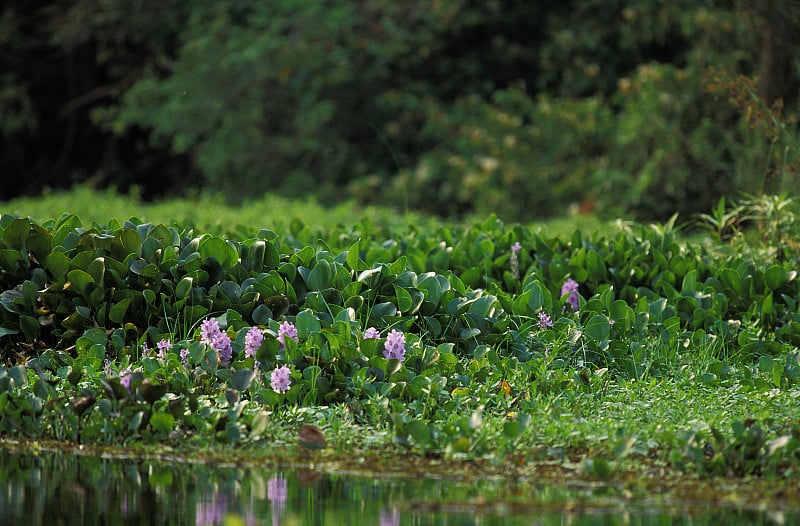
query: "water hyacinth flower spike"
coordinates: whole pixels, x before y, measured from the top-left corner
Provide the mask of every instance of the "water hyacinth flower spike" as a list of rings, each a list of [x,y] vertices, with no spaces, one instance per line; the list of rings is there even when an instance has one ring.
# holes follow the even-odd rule
[[[166,339],[162,339],[157,343],[158,353],[158,358],[163,360],[166,359],[168,353],[173,347],[171,342]]]
[[[201,327],[201,341],[207,345],[212,346],[215,338],[221,331],[216,318],[208,318],[202,322]]]
[[[245,339],[245,358],[255,357],[255,354],[262,344],[264,339],[264,333],[257,327],[251,327],[246,334]]]
[[[273,390],[279,393],[284,393],[289,390],[291,385],[290,370],[287,364],[274,369],[271,374],[271,386]]]
[[[232,347],[230,338],[226,332],[219,332],[210,346],[218,351],[222,365],[227,366],[229,365],[232,359]]]
[[[518,254],[522,247],[519,242],[515,242],[511,247],[511,253],[509,261],[511,274],[514,279],[519,279],[519,259]]]
[[[201,323],[201,341],[219,353],[221,364],[225,366],[229,365],[232,359],[232,351],[231,340],[227,333],[222,331],[219,326],[218,321],[214,318],[208,318]]]
[[[403,333],[393,328],[392,330],[387,336],[384,345],[384,357],[387,359],[396,359],[400,361],[404,361],[405,351],[405,337]]]
[[[281,348],[285,348],[285,337],[287,336],[295,341],[299,341],[297,328],[292,322],[285,321],[279,326],[277,338],[281,344]]]
[[[561,292],[561,296],[567,296],[567,303],[572,307],[573,311],[577,312],[579,308],[579,300],[578,291],[579,285],[576,281],[569,277],[562,286]]]

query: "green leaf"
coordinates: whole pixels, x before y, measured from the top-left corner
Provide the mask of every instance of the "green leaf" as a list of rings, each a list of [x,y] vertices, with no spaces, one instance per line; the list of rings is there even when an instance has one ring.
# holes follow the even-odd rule
[[[518,416],[516,420],[505,422],[503,428],[505,436],[510,439],[514,439],[521,436],[531,419],[530,415],[523,413]]]
[[[269,420],[269,413],[266,411],[260,411],[254,415],[251,424],[250,428],[251,436],[260,436],[266,431]]]
[[[251,317],[254,323],[258,325],[266,325],[271,318],[273,314],[270,308],[267,305],[263,304],[258,306],[252,311]]]
[[[152,279],[158,277],[160,273],[159,267],[152,263],[148,263],[145,259],[137,258],[130,261],[129,266],[130,271],[135,274],[143,277]]]
[[[52,246],[55,250],[56,247],[62,246],[67,236],[74,233],[75,229],[81,226],[81,220],[74,214],[67,214],[59,218],[59,222],[54,231],[52,242]]]
[[[17,365],[8,369],[7,373],[9,377],[13,379],[15,387],[25,387],[28,383],[28,377],[26,367],[21,365]]]
[[[127,310],[131,302],[131,298],[124,298],[118,302],[110,309],[109,314],[109,320],[120,325],[124,323]]]
[[[172,429],[174,425],[174,417],[170,413],[162,412],[154,412],[150,418],[149,423],[151,427],[157,431],[164,433],[169,433]]]
[[[35,317],[27,315],[21,315],[19,319],[19,323],[23,333],[28,341],[35,341],[39,335],[41,327],[39,321]]]
[[[102,287],[103,283],[104,283],[106,266],[103,257],[98,257],[93,260],[88,266],[86,270],[92,277],[95,283]]]
[[[333,274],[330,263],[325,259],[319,259],[309,274],[306,282],[311,290],[320,291],[331,287]]]
[[[481,334],[481,330],[478,328],[465,328],[460,331],[459,336],[460,339],[465,340],[473,339]]]
[[[417,284],[417,288],[423,292],[425,296],[425,301],[431,303],[434,307],[438,307],[442,294],[442,288],[440,283],[436,276],[437,275],[430,274]]]
[[[0,338],[7,336],[18,334],[18,331],[11,329],[3,327],[0,327]]]
[[[396,295],[397,303],[398,310],[402,312],[406,312],[410,311],[414,304],[412,297],[408,290],[400,286],[394,285],[395,295]]]
[[[610,311],[611,317],[615,322],[617,331],[624,332],[631,328],[634,322],[635,317],[635,313],[631,307],[623,300],[616,300],[611,305]]]
[[[697,270],[693,269],[686,273],[683,279],[682,286],[682,292],[694,292],[697,288]]]
[[[353,243],[347,252],[345,261],[349,268],[356,272],[366,269],[366,263],[361,259],[359,255],[360,251],[360,240]]]
[[[728,287],[738,296],[740,296],[742,292],[742,284],[740,274],[735,270],[731,268],[723,268],[720,274],[719,279]]]
[[[786,280],[786,272],[781,265],[773,265],[765,270],[764,276],[765,282],[768,288],[773,291],[779,288]]]
[[[413,420],[407,424],[406,431],[417,444],[423,447],[426,447],[430,445],[432,438],[431,430],[428,424],[418,420]]]
[[[605,316],[597,314],[588,320],[584,328],[584,334],[593,341],[598,342],[608,339],[611,327],[609,321]]]
[[[30,221],[26,218],[17,218],[10,222],[3,231],[1,238],[6,247],[21,251],[25,250],[25,242],[30,232],[31,226]]]
[[[527,292],[529,293],[528,302],[528,306],[531,310],[536,311],[541,308],[548,310],[552,309],[553,302],[552,295],[548,289],[543,284],[538,281],[534,281],[529,285]]]
[[[255,376],[255,372],[249,369],[241,369],[234,372],[231,377],[230,382],[231,386],[238,391],[244,391],[248,389],[252,382]]]
[[[405,256],[401,256],[389,265],[388,270],[389,274],[395,275],[399,275],[407,270],[407,259]]]
[[[89,285],[94,283],[94,279],[91,275],[84,271],[79,269],[74,269],[67,274],[67,278],[76,291],[81,294],[85,294]]]
[[[773,295],[771,291],[764,299],[761,306],[762,314],[774,314],[773,299]]]
[[[137,431],[141,426],[144,416],[144,411],[137,411],[131,418],[128,427],[132,431]]]
[[[212,258],[216,259],[224,269],[231,269],[238,261],[238,253],[237,249],[220,237],[210,235],[206,235],[201,238],[198,250],[203,259]]]
[[[393,303],[389,302],[382,302],[374,305],[370,312],[370,318],[380,319],[384,317],[391,317],[396,316],[397,312],[397,307]]]
[[[607,278],[607,271],[605,263],[600,255],[596,251],[592,250],[586,254],[586,268],[588,272],[588,279],[597,282],[604,282]]]
[[[52,252],[46,257],[45,266],[56,279],[64,278],[69,270],[71,262],[70,258],[60,252]]]
[[[305,309],[296,315],[296,327],[298,332],[298,336],[300,339],[307,340],[311,334],[317,334],[321,329],[321,325],[314,312],[309,309]]]
[[[178,283],[175,289],[175,297],[178,301],[187,297],[191,291],[194,282],[194,278],[190,276],[184,276]]]
[[[469,309],[469,313],[479,318],[485,318],[489,317],[493,314],[494,308],[497,302],[497,298],[492,295],[485,295],[473,301]]]

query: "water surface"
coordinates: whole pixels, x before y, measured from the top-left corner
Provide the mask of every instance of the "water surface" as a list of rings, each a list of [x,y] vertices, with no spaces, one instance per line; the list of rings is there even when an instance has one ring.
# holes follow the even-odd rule
[[[70,453],[19,454],[0,450],[0,523],[30,526],[60,524],[113,525],[119,524],[186,525],[352,525],[363,526],[438,525],[645,525],[800,524],[800,511],[791,509],[760,509],[741,502],[736,505],[712,505],[693,498],[667,497],[659,494],[631,497],[630,492],[616,486],[574,481],[566,485],[531,481],[455,480],[439,477],[370,476],[363,474],[329,473],[313,469],[248,468],[239,466],[210,466],[174,459],[170,461],[125,459]]]

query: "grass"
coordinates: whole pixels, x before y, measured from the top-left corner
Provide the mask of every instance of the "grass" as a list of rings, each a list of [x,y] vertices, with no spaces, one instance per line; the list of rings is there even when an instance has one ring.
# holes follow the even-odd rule
[[[122,195],[112,190],[96,190],[83,186],[77,186],[68,191],[46,191],[42,197],[24,197],[0,203],[0,209],[4,213],[29,217],[39,220],[55,219],[63,212],[73,213],[89,224],[96,223],[103,226],[113,219],[121,223],[130,218],[136,217],[147,223],[173,225],[221,235],[233,235],[240,226],[252,229],[266,228],[276,231],[288,231],[293,220],[299,220],[313,230],[329,230],[335,226],[347,227],[366,217],[377,226],[385,225],[394,229],[429,228],[447,223],[443,220],[415,212],[401,212],[384,207],[360,206],[350,200],[332,208],[322,206],[312,196],[305,200],[297,200],[269,194],[235,205],[222,202],[217,195],[205,194],[186,199],[171,199],[152,202],[143,201],[135,195]],[[569,236],[577,229],[587,234],[597,233],[609,234],[619,229],[618,223],[602,220],[592,215],[574,215],[525,225],[550,237]],[[467,218],[460,222],[467,225],[478,218]]]
[[[435,220],[413,213],[398,213],[389,209],[373,207],[360,207],[352,202],[345,202],[333,208],[322,207],[313,197],[303,200],[295,200],[269,194],[235,205],[228,204],[215,195],[206,194],[184,199],[170,199],[152,202],[144,202],[135,195],[122,195],[112,190],[95,190],[81,186],[77,186],[67,192],[47,192],[41,197],[16,199],[0,204],[5,213],[31,217],[40,220],[57,218],[61,212],[69,211],[89,223],[107,224],[112,219],[122,222],[134,216],[145,222],[157,224],[176,225],[216,234],[232,234],[239,225],[251,228],[267,228],[277,231],[288,230],[293,219],[299,219],[312,229],[330,228],[335,225],[348,225],[363,217],[368,217],[377,224],[406,225],[426,225]]]

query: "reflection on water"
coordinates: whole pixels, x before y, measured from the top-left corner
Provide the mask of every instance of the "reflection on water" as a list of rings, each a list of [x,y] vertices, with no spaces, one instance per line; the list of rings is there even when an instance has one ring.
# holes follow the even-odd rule
[[[24,524],[28,526],[57,524],[248,525],[354,525],[361,526],[440,525],[511,525],[602,524],[606,525],[692,524],[792,524],[800,522],[798,510],[764,511],[669,504],[654,497],[645,500],[625,498],[614,487],[564,487],[526,482],[501,482],[486,480],[456,481],[431,478],[399,478],[352,476],[305,470],[251,469],[239,466],[207,467],[194,463],[109,459],[71,454],[21,455],[0,451],[0,524]]]

